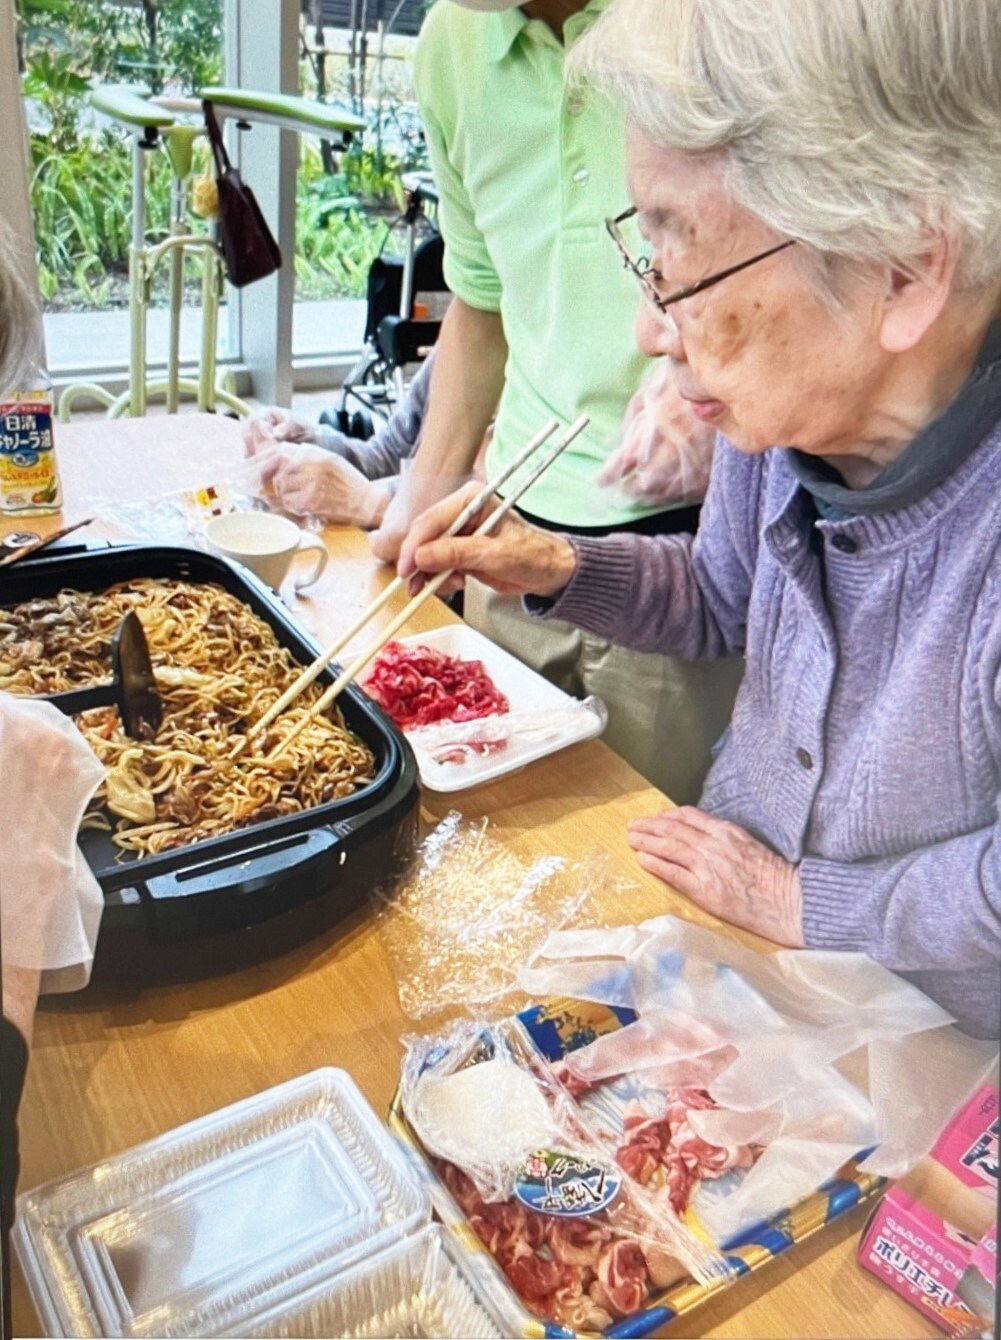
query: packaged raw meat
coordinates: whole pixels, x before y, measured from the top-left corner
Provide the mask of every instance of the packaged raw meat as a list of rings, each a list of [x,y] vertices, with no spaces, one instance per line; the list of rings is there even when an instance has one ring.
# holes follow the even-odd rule
[[[717,1177],[724,1168],[753,1160],[754,1151],[712,1150],[685,1125],[688,1110],[709,1102],[703,1093],[672,1094],[657,1119],[635,1107],[620,1125],[588,1113],[560,1081],[560,1076],[515,1029],[464,1020],[437,1037],[408,1039],[400,1096],[408,1121],[463,1214],[526,1307],[538,1317],[572,1329],[601,1330],[640,1309],[651,1293],[688,1276],[707,1282],[727,1270],[722,1258],[688,1230],[681,1218],[692,1186],[703,1176]]]

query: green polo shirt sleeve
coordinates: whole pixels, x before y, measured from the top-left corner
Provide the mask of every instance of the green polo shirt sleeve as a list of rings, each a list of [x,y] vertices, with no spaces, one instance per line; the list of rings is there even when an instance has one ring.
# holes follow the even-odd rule
[[[431,166],[438,192],[440,224],[446,243],[444,266],[445,280],[452,292],[473,308],[498,313],[501,305],[501,284],[484,238],[476,223],[473,206],[460,174],[449,155],[448,137],[439,120],[444,112],[453,121],[456,108],[441,80],[433,79],[431,72],[445,57],[441,39],[434,30],[439,27],[434,9],[426,20],[416,59],[416,86]]]
[[[439,194],[439,207],[442,231],[447,240],[444,263],[444,278],[451,291],[471,307],[490,312],[499,312],[501,296],[500,281],[483,238],[476,227],[471,203],[459,177],[449,159],[440,127],[430,114],[423,117],[430,162]]]

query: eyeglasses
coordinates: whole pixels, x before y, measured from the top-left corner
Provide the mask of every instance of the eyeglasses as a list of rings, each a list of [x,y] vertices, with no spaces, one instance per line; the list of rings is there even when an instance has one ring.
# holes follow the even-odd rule
[[[621,224],[637,214],[637,208],[633,206],[614,218],[605,219],[605,226],[625,266],[638,280],[646,298],[662,317],[666,317],[667,309],[671,306],[706,290],[727,278],[795,244],[795,239],[789,239],[734,265],[713,274],[693,284],[663,296],[658,292],[657,285],[664,279],[646,257],[634,258],[622,233]],[[667,317],[673,324],[673,318]]]

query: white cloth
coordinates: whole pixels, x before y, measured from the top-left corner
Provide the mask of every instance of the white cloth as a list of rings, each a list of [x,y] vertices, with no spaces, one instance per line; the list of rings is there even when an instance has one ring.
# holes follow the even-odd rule
[[[77,847],[76,836],[87,803],[104,777],[106,771],[72,721],[51,705],[0,693],[0,776],[7,807],[7,819],[0,836],[0,939],[4,964],[42,970],[42,993],[79,990],[89,981],[103,906],[103,894]]]

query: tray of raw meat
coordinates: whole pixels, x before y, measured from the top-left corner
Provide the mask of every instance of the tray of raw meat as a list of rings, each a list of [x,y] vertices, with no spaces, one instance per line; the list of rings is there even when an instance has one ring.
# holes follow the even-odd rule
[[[531,1008],[482,1034],[489,1065],[478,1055],[444,1086],[427,1091],[439,1099],[419,1107],[420,1092],[406,1072],[391,1109],[390,1126],[425,1166],[436,1213],[463,1253],[478,1294],[503,1332],[511,1336],[648,1336],[805,1239],[883,1188],[884,1179],[860,1172],[853,1160],[810,1196],[722,1241],[714,1241],[700,1221],[699,1206],[733,1186],[763,1153],[754,1144],[722,1148],[707,1143],[694,1132],[690,1114],[715,1105],[705,1089],[655,1090],[626,1074],[586,1087],[562,1064],[568,1053],[636,1020],[634,1011],[564,998]],[[463,1160],[459,1152],[486,1129],[495,1165],[501,1145],[518,1143],[513,1131],[529,1126],[541,1146],[521,1163],[513,1181],[490,1181],[489,1160]],[[496,1052],[498,1041],[537,1081],[548,1102],[514,1084]],[[479,1124],[469,1113],[478,1096],[486,1095],[500,1116]],[[440,1064],[444,1047],[430,1044],[420,1070]],[[560,1113],[555,1133],[545,1134],[555,1111]],[[451,1091],[451,1106],[440,1102]],[[682,1238],[696,1248],[687,1253]]]
[[[570,745],[599,736],[608,720],[602,701],[593,697],[581,701],[567,694],[468,625],[459,622],[387,644],[360,684],[404,732],[414,751],[423,785],[437,792],[452,792],[487,783]]]

